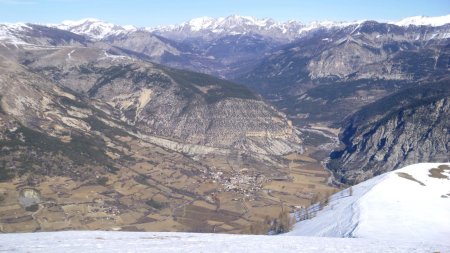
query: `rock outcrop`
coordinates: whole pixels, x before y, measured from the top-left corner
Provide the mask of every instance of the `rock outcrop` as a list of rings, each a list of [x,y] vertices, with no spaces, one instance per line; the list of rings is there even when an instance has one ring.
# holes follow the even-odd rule
[[[106,103],[114,108],[114,112],[120,120],[144,133],[169,139],[183,143],[222,148],[244,148],[252,152],[262,152],[266,154],[281,154],[299,149],[300,140],[286,116],[262,100],[247,88],[227,81],[202,74],[169,68],[135,59],[124,55],[115,55],[102,49],[88,48],[65,48],[41,53],[39,58],[29,52],[21,58],[21,62],[30,62],[27,66],[34,72],[42,74],[65,87],[78,92],[92,99]],[[251,145],[242,145],[249,139],[264,141],[253,141]],[[261,144],[276,142],[268,148]],[[263,133],[257,135],[251,133]]]
[[[331,154],[331,160],[327,167],[332,169],[339,180],[348,183],[358,183],[380,174],[411,164],[430,161],[447,162],[450,156],[450,91],[447,83],[440,83],[421,86],[402,91],[366,107],[348,119],[346,127],[341,133],[340,138],[346,147],[342,150],[336,151]]]

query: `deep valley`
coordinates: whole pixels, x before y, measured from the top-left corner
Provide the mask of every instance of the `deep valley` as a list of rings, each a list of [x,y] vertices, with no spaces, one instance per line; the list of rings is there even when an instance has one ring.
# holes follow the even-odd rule
[[[414,163],[427,162],[448,162],[450,155],[450,21],[442,24],[388,23],[372,21],[307,25],[297,22],[279,23],[269,19],[257,20],[247,17],[231,16],[226,18],[190,21],[177,26],[153,28],[124,27],[92,19],[48,25],[24,24],[0,24],[0,232],[81,230],[165,231],[243,233],[266,234],[282,215],[321,202],[338,191],[376,176]]]

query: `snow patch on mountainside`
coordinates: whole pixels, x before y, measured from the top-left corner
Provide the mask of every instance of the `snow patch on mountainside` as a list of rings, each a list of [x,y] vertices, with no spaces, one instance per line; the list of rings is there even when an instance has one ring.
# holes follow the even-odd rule
[[[279,22],[269,18],[265,18],[261,19],[248,16],[230,15],[232,16],[215,18],[211,17],[203,17],[195,18],[181,24],[155,27],[139,28],[130,25],[126,26],[120,26],[93,18],[89,18],[76,21],[67,20],[59,24],[52,24],[48,26],[70,31],[77,34],[85,35],[93,39],[99,40],[112,36],[121,35],[136,31],[145,31],[159,34],[170,38],[181,39],[199,36],[213,36],[249,34],[256,34],[277,39],[286,39],[291,40],[297,38],[307,32],[319,29],[324,29],[341,28],[361,24],[367,20],[361,20],[349,22],[321,21],[317,21],[306,24],[294,20],[283,22]],[[438,17],[427,17],[419,16],[407,18],[397,22],[388,22],[400,26],[419,25],[439,26],[450,23],[450,15]]]
[[[24,32],[28,29],[32,29],[26,24],[22,23],[7,23],[3,24],[0,24],[0,41],[7,43],[13,44],[17,46],[18,45],[20,45],[29,44],[27,43],[21,39],[19,35]]]
[[[447,238],[450,233],[450,163],[445,164],[433,163],[423,163],[409,166],[376,177],[352,187],[351,197],[347,188],[347,194],[337,193],[330,198],[330,203],[313,218],[297,223],[290,235],[340,237],[356,237],[380,240],[386,240],[445,243],[450,243]]]
[[[296,21],[278,22],[269,18],[260,19],[248,16],[230,15],[232,16],[215,18],[209,17],[202,17],[193,19],[178,25],[161,26],[154,28],[146,28],[147,31],[158,33],[172,38],[181,39],[189,37],[229,35],[251,34],[255,34],[273,38],[284,39],[293,39],[300,33],[300,29],[304,27],[303,23]]]
[[[215,18],[209,17],[204,17],[196,18],[178,25],[161,26],[154,28],[146,28],[147,31],[154,32],[172,38],[182,38],[210,35],[210,34],[221,35],[254,34],[274,38],[288,39],[290,40],[295,39],[311,31],[319,29],[332,29],[353,26],[357,27],[368,20],[360,20],[348,22],[336,21],[315,21],[307,24],[297,21],[278,22],[270,18],[260,19],[246,16],[232,15],[233,16]],[[401,26],[418,25],[439,26],[450,23],[450,15],[439,17],[410,17],[397,22],[387,22]],[[386,23],[381,21],[379,23]]]
[[[277,22],[273,20],[268,18],[264,19],[258,19],[253,17],[247,16],[231,15],[233,16],[215,18],[209,17],[201,17],[190,20],[179,25],[175,25],[159,27],[152,30],[165,31],[170,30],[189,30],[194,32],[199,31],[206,30],[214,32],[220,32],[225,30],[244,29],[250,30],[251,29],[263,29],[267,30],[274,29],[278,29],[285,32],[287,28],[297,28],[303,26],[300,22],[292,21],[284,22]],[[153,29],[149,28],[147,29],[151,30]]]
[[[409,17],[401,20],[397,22],[390,22],[392,23],[399,26],[408,26],[412,25],[417,26],[441,26],[450,23],[450,14],[448,14],[449,15],[435,17],[419,16]]]
[[[132,25],[121,26],[106,22],[93,18],[86,18],[88,19],[76,20],[78,21],[68,20],[64,21],[60,24],[50,24],[49,26],[68,31],[78,34],[87,36],[94,39],[102,39],[110,36],[124,34],[135,31],[138,29]]]
[[[349,22],[345,22],[325,21],[315,21],[308,24],[301,29],[300,28],[300,33],[308,32],[309,31],[322,28],[324,29],[341,28],[354,25],[359,25],[366,21],[367,20],[359,20],[357,21]]]

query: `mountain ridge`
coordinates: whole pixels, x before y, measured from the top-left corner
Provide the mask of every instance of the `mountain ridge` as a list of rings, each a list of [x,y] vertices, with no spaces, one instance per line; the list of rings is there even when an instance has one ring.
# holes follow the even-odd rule
[[[138,27],[131,25],[117,25],[94,18],[87,18],[79,20],[67,20],[60,23],[62,24],[48,24],[48,26],[70,31],[81,34],[87,35],[95,39],[102,39],[110,36],[122,34],[139,30],[169,35],[173,32],[179,33],[178,37],[172,34],[170,37],[178,39],[195,36],[201,36],[201,32],[206,32],[219,34],[223,33],[231,35],[250,33],[272,36],[273,38],[293,40],[305,32],[315,29],[322,28],[341,27],[359,24],[366,21],[374,21],[380,23],[387,23],[402,26],[441,26],[450,23],[450,14],[448,15],[432,17],[424,16],[415,16],[404,18],[398,21],[385,21],[369,20],[347,21],[313,21],[308,23],[304,23],[300,21],[292,20],[282,22],[269,18],[257,18],[249,16],[232,15],[225,17],[212,18],[207,16],[195,18],[179,24],[158,26],[154,27]],[[188,33],[185,35],[180,35],[180,33]]]

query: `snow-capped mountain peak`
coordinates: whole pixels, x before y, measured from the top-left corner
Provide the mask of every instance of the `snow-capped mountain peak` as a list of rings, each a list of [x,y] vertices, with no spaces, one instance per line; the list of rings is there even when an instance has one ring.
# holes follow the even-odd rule
[[[87,19],[77,20],[78,21],[68,20],[64,21],[60,24],[54,25],[49,25],[63,30],[66,30],[78,34],[85,35],[91,38],[96,39],[102,39],[112,35],[118,35],[138,30],[137,28],[129,25],[125,26],[121,26],[106,22],[98,19],[92,18],[85,18]]]
[[[63,26],[67,27],[71,27],[78,26],[82,25],[86,23],[107,23],[99,19],[93,18],[84,18],[86,19],[76,20],[64,20],[61,24],[60,26],[63,27]]]
[[[231,15],[227,17],[221,17],[217,18],[205,17],[195,18],[187,22],[181,24],[180,26],[187,26],[193,31],[198,31],[207,29],[230,28],[235,28],[240,26],[259,27],[263,27],[268,25],[268,23],[276,23],[270,19],[259,19],[248,16]]]
[[[230,15],[232,16],[215,18],[209,17],[199,17],[177,25],[164,26],[155,28],[147,28],[148,31],[153,32],[176,39],[181,39],[189,37],[207,37],[223,35],[254,34],[269,37],[276,39],[286,39],[290,40],[298,38],[307,32],[319,29],[336,29],[352,26],[357,26],[369,20],[343,21],[314,21],[307,24],[298,21],[292,20],[281,22],[268,18],[257,18],[248,16]],[[398,22],[391,22],[389,23],[403,26],[414,25],[422,25],[439,26],[445,24],[450,23],[450,15],[439,17],[411,17]]]
[[[207,29],[208,27],[212,26],[215,20],[214,18],[208,17],[198,17],[200,18],[195,18],[190,20],[190,21],[183,23],[183,25],[188,26],[190,27],[192,31],[199,31],[203,29]]]
[[[146,30],[169,36],[167,37],[182,39],[188,37],[196,37],[200,36],[207,37],[224,35],[255,34],[274,38],[293,39],[298,33],[303,24],[297,21],[279,22],[266,18],[261,19],[248,16],[232,15],[231,16],[215,18],[209,17],[202,17],[193,19],[178,25],[173,25],[155,28],[149,28]]]
[[[419,16],[408,17],[397,22],[390,22],[392,23],[399,26],[408,26],[412,25],[417,26],[441,26],[450,23],[450,14],[448,14],[448,15],[435,17]]]
[[[172,39],[183,39],[193,37],[214,38],[229,35],[254,34],[275,39],[288,40],[292,40],[297,38],[306,32],[318,29],[330,29],[362,24],[365,20],[349,22],[321,21],[310,22],[309,24],[304,24],[298,21],[292,20],[284,22],[280,22],[269,18],[257,18],[249,16],[231,15],[226,17],[201,17],[195,18],[177,25],[162,26],[150,28],[139,28],[130,25],[124,26],[117,25],[93,18],[88,18],[75,21],[71,20],[67,20],[59,24],[53,24],[49,26],[69,31],[78,34],[85,35],[93,39],[99,40],[112,36],[125,34],[139,30],[144,30],[165,36]],[[408,26],[412,25],[417,26],[423,25],[430,26],[440,26],[450,23],[450,14],[445,16],[433,17],[418,16],[406,18],[402,20],[388,23],[400,26]]]
[[[355,25],[359,25],[365,22],[367,20],[360,20],[356,21],[349,22],[323,21],[315,21],[311,22],[303,27],[300,31],[300,33],[302,33],[310,31],[316,29],[323,28],[325,29],[340,28]]]

